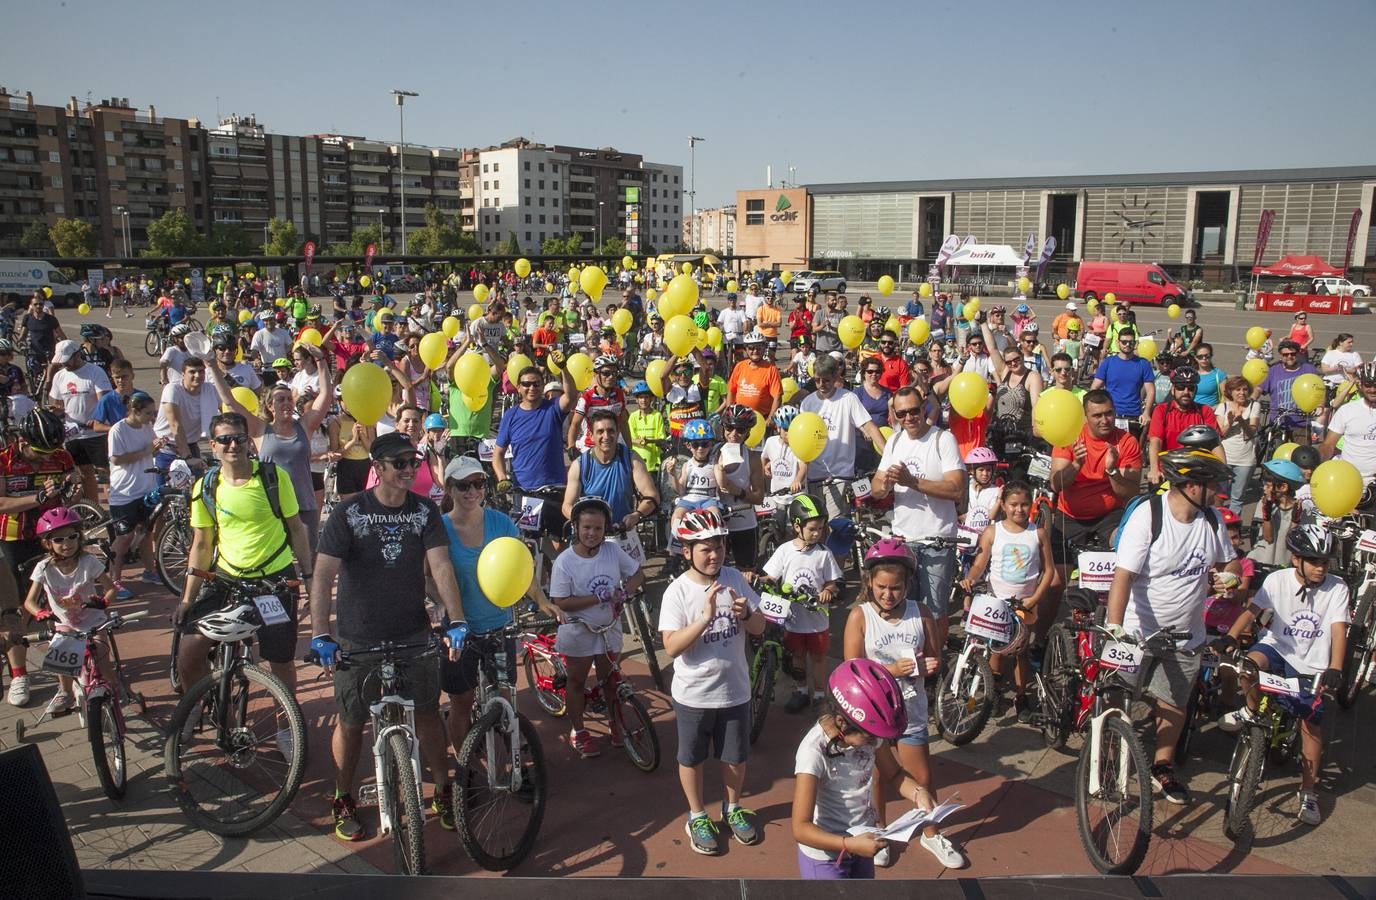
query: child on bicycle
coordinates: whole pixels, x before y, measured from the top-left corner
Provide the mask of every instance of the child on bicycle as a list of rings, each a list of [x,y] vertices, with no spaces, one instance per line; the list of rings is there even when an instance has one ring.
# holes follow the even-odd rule
[[[967,487],[964,509],[960,517],[960,533],[962,537],[969,536],[976,541],[985,528],[1000,516],[1000,497],[1001,487],[995,480],[998,458],[994,451],[984,446],[976,446],[965,454],[963,462],[970,477]],[[967,552],[973,556],[974,547]]]
[[[1295,494],[1304,484],[1303,475],[1298,466],[1288,460],[1272,459],[1262,464],[1262,497],[1256,508],[1256,517],[1261,523],[1261,539],[1249,554],[1255,562],[1271,566],[1284,565],[1287,561],[1286,541],[1289,531],[1299,523],[1301,509]]]
[[[874,879],[876,858],[888,854],[888,842],[867,831],[852,836],[849,829],[875,827],[881,817],[872,798],[886,785],[899,780],[899,793],[917,803],[924,788],[901,770],[886,746],[902,736],[909,724],[904,695],[894,676],[881,664],[864,658],[845,661],[829,675],[830,705],[800,742],[795,759],[795,784],[791,818],[794,838],[797,843],[800,878],[811,880]]]
[[[30,576],[30,588],[24,603],[25,610],[37,620],[54,619],[57,626],[77,631],[88,630],[105,620],[103,609],[113,601],[116,589],[102,562],[83,550],[83,531],[78,513],[66,507],[55,507],[43,513],[35,527],[35,533],[47,554],[37,562]],[[66,714],[75,707],[72,676],[58,675],[59,689],[47,706],[46,715],[53,716]],[[89,647],[105,680],[112,685],[116,683],[115,673],[110,669],[108,647],[103,636],[95,636],[90,640]],[[102,607],[92,609],[88,604]]]
[[[934,809],[937,800],[931,771],[928,748],[928,705],[923,679],[936,673],[940,661],[932,619],[925,607],[908,598],[910,583],[916,572],[916,557],[903,541],[885,537],[866,551],[859,604],[848,615],[844,635],[844,659],[849,660],[866,659],[875,661],[898,680],[906,712],[906,723],[891,750],[883,748],[880,754],[895,756],[899,767],[915,784],[914,802],[922,809]],[[965,858],[934,825],[925,826],[920,844],[946,867],[959,868],[966,864]],[[876,824],[886,823],[883,782],[874,784]],[[889,852],[881,850],[876,856],[876,865],[885,866],[891,863]]]
[[[647,382],[642,380],[635,383],[631,392],[637,408],[628,415],[628,427],[631,437],[631,447],[643,460],[649,473],[655,477],[659,471],[661,458],[661,442],[669,438],[667,422],[663,413],[653,408],[654,396]]]
[[[1349,589],[1343,580],[1327,571],[1334,544],[1332,535],[1321,526],[1307,525],[1292,527],[1285,541],[1291,556],[1291,567],[1270,573],[1225,637],[1214,644],[1222,653],[1237,649],[1237,640],[1261,610],[1272,610],[1273,619],[1246,657],[1256,668],[1285,678],[1301,678],[1301,697],[1294,710],[1299,718],[1302,749],[1298,820],[1306,825],[1319,825],[1322,817],[1315,791],[1322,750],[1323,697],[1341,688],[1349,619]],[[1239,679],[1246,699],[1245,707],[1224,715],[1218,723],[1224,731],[1235,732],[1254,720],[1260,698],[1255,678],[1245,673]]]
[[[709,421],[700,418],[691,420],[684,424],[681,436],[689,451],[690,457],[670,471],[673,481],[676,497],[670,524],[671,534],[675,533],[686,512],[711,506],[721,511],[720,497],[715,474],[715,459],[716,445],[714,429]]]
[[[610,673],[607,653],[620,653],[622,636],[620,628],[609,628],[598,635],[591,630],[611,625],[619,611],[617,605],[641,586],[645,577],[639,566],[615,541],[605,539],[614,519],[610,504],[598,497],[582,497],[574,503],[569,518],[570,544],[554,561],[550,581],[550,599],[565,615],[565,622],[559,626],[555,649],[566,657],[567,683],[565,694],[568,718],[571,725],[570,744],[584,759],[600,756],[600,747],[584,725],[585,687],[589,670],[595,662],[600,680]],[[613,746],[620,746],[621,736],[613,731],[610,738]]]
[[[789,504],[786,514],[795,538],[778,547],[762,569],[770,582],[791,586],[793,590],[815,598],[822,605],[828,607],[840,597],[843,576],[835,557],[823,543],[827,534],[827,518],[825,504],[816,497],[804,493],[796,495]],[[792,655],[792,675],[795,681],[794,692],[785,705],[786,712],[798,713],[825,698],[824,684],[830,638],[829,611],[808,609],[794,602],[785,626],[784,648]]]

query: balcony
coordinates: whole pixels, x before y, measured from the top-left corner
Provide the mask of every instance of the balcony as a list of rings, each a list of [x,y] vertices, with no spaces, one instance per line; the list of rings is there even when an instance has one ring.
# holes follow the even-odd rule
[[[378,194],[386,194],[391,192],[390,186],[377,184],[356,183],[350,185],[349,189],[354,192],[364,192]]]
[[[391,166],[373,161],[364,162],[354,161],[350,164],[353,171],[386,173],[391,170]]]

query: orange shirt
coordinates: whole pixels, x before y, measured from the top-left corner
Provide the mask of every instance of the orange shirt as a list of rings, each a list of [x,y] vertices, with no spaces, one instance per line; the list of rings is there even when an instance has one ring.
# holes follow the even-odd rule
[[[762,304],[757,311],[756,329],[770,339],[776,339],[779,327],[782,321],[782,310],[777,307],[772,307],[768,304]]]
[[[774,407],[775,402],[782,394],[782,380],[777,367],[771,363],[757,365],[748,359],[736,364],[729,379],[728,390],[734,394],[735,402],[748,406],[768,418]]]
[[[1116,428],[1108,440],[1101,440],[1093,437],[1087,424],[1082,431],[1080,438],[1086,445],[1086,460],[1073,482],[1058,494],[1056,506],[1060,511],[1077,520],[1094,520],[1124,506],[1126,502],[1115,495],[1105,471],[1105,456],[1109,445],[1116,445],[1119,454],[1118,467],[1122,469],[1141,469],[1142,455],[1139,441],[1129,433]],[[1052,458],[1073,459],[1072,447],[1060,447],[1053,450]]]

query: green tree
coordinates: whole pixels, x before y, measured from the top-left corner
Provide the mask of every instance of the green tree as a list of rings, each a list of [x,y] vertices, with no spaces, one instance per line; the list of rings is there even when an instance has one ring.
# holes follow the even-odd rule
[[[265,256],[293,256],[301,254],[302,241],[293,222],[283,220],[273,217],[268,222],[269,242],[262,247]]]
[[[52,249],[48,226],[42,218],[33,220],[23,231],[20,237],[20,245],[23,249],[37,254],[46,252]]]
[[[498,243],[494,249],[494,254],[501,256],[516,256],[522,254],[522,248],[515,232],[509,232],[508,238]]]
[[[173,208],[161,216],[147,227],[148,247],[140,252],[143,257],[171,257],[204,255],[206,248],[206,241],[197,231],[193,223],[182,208]]]
[[[561,255],[574,255],[582,252],[582,240],[580,236],[573,234],[563,236],[546,238],[541,247],[541,254],[554,256]]]
[[[408,252],[417,255],[445,256],[477,254],[481,252],[480,245],[472,235],[461,230],[454,219],[446,217],[434,204],[427,204],[424,211],[426,222],[424,227],[408,234]]]
[[[207,254],[214,256],[244,256],[257,253],[260,247],[243,226],[236,224],[220,224],[214,226],[207,242]]]
[[[332,244],[323,251],[321,255],[338,256],[361,256],[365,255],[367,243],[373,243],[377,245],[377,251],[379,255],[390,254],[392,250],[391,240],[384,241],[380,239],[380,228],[375,223],[355,230],[348,242]],[[408,243],[411,238],[408,234]]]
[[[594,251],[594,255],[622,257],[626,255],[627,249],[626,243],[623,239],[613,236],[605,239]]]
[[[53,246],[59,256],[70,258],[83,258],[95,256],[97,252],[97,244],[95,230],[91,224],[82,220],[61,218],[49,229],[49,236]]]

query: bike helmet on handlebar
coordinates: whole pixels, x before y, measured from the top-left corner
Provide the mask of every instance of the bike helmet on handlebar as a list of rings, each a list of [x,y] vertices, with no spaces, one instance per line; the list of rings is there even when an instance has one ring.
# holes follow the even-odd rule
[[[904,566],[910,573],[916,571],[916,559],[911,549],[901,540],[892,537],[879,540],[868,549],[864,556],[864,566],[867,571],[878,564],[894,563]]]
[[[1286,537],[1286,549],[1302,559],[1314,559],[1325,560],[1332,554],[1334,543],[1331,533],[1324,527],[1312,525],[1296,525],[1291,528]]]
[[[1201,423],[1185,428],[1177,437],[1177,441],[1182,448],[1209,451],[1216,449],[1221,443],[1221,437],[1215,429],[1207,425]]]
[[[1290,485],[1292,489],[1297,489],[1304,484],[1304,477],[1298,465],[1288,460],[1269,460],[1263,464],[1262,478],[1281,481]]]
[[[262,624],[261,616],[253,604],[245,603],[231,608],[217,611],[197,620],[194,626],[206,637],[217,642],[232,643],[250,639]]]
[[[984,465],[993,465],[998,463],[998,457],[992,450],[987,447],[981,446],[975,446],[965,456],[963,461],[965,466],[970,467]]]
[[[800,415],[800,410],[797,406],[791,405],[783,405],[776,410],[772,418],[773,424],[781,430],[786,431],[799,413]]]
[[[1164,454],[1161,458],[1161,470],[1166,481],[1174,487],[1192,483],[1209,484],[1224,482],[1232,477],[1231,469],[1221,460],[1212,454],[1201,450],[1187,449],[1180,449]]]
[[[894,676],[878,663],[866,658],[856,658],[842,662],[828,677],[829,692],[841,715],[857,728],[881,740],[895,740],[905,733],[907,726],[907,713],[901,690]]]
[[[58,506],[45,511],[39,518],[35,528],[35,535],[41,538],[52,532],[65,527],[74,526],[80,528],[82,524],[79,515],[70,508],[63,506]]]
[[[685,424],[682,430],[682,439],[687,442],[706,441],[711,441],[715,440],[713,428],[710,422],[704,419],[692,419]]]
[[[64,430],[62,417],[47,409],[37,407],[29,412],[22,421],[19,430],[21,437],[34,448],[40,451],[52,451],[60,448],[64,440]]]

